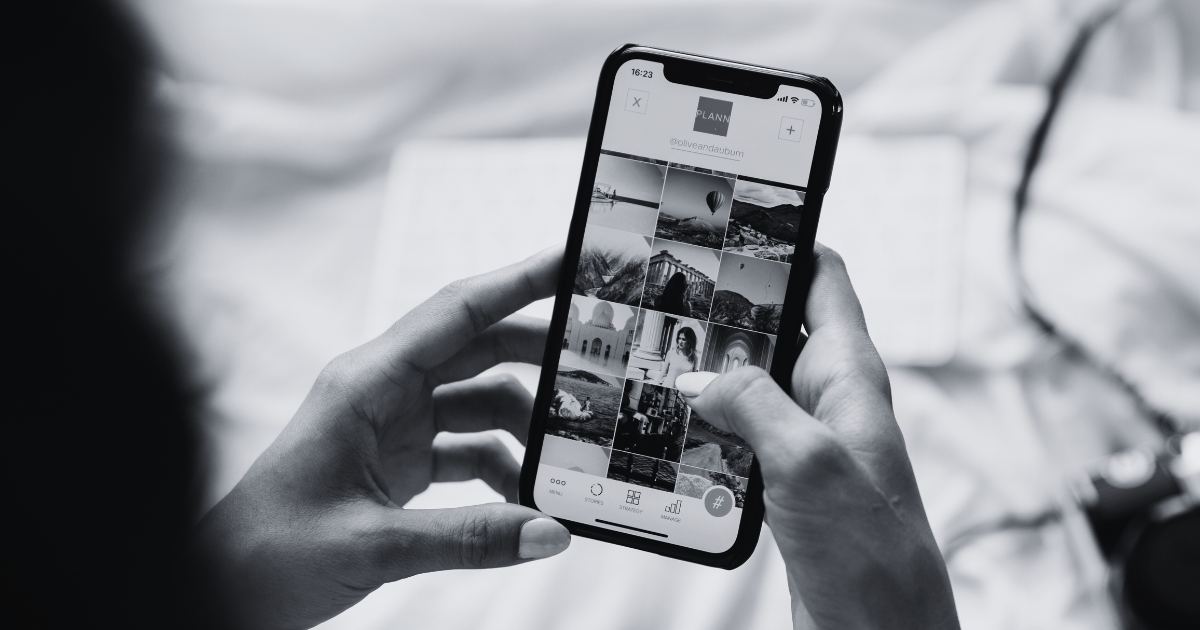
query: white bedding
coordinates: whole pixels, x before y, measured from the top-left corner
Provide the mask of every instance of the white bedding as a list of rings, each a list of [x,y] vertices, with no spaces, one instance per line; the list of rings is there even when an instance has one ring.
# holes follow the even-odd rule
[[[162,272],[161,295],[194,359],[196,382],[206,388],[205,425],[213,453],[211,501],[227,491],[289,418],[324,362],[364,338],[364,318],[387,316],[370,296],[378,225],[392,148],[414,137],[580,136],[585,133],[594,79],[604,53],[628,40],[824,73],[846,94],[846,134],[879,139],[953,137],[966,151],[959,298],[952,351],[941,364],[890,361],[895,403],[934,529],[948,560],[964,628],[1113,628],[1096,584],[1103,576],[1085,539],[1054,517],[1063,478],[1119,447],[1155,439],[1124,393],[1088,361],[1044,341],[1017,308],[1008,237],[1012,195],[1029,131],[1044,107],[1044,82],[1089,2],[874,2],[682,6],[677,3],[451,3],[192,0],[135,2],[162,49],[168,69],[159,94],[176,110],[182,156],[148,263]],[[1198,15],[1183,2],[1135,2],[1099,37],[1053,132],[1032,193],[1023,263],[1038,304],[1092,355],[1136,383],[1149,401],[1186,422],[1200,423],[1200,186]],[[788,621],[781,565],[767,536],[750,564],[732,573],[706,569],[580,540],[558,558],[510,570],[423,576],[386,587],[327,626],[333,628],[782,627]],[[979,534],[992,523],[1032,518],[1041,525]],[[447,246],[443,265],[457,270],[457,251]]]

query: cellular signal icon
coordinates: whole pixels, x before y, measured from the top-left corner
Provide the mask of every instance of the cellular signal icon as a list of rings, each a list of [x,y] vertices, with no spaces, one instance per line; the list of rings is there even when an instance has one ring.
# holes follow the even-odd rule
[[[775,100],[782,102],[786,102],[788,101],[788,97],[786,96],[782,96],[778,98]]]

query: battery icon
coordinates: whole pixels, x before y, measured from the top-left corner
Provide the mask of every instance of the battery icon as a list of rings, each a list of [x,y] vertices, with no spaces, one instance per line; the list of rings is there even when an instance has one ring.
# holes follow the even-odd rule
[[[802,105],[808,107],[812,107],[815,105],[815,101],[814,101],[810,99],[801,99],[801,101],[800,101]]]

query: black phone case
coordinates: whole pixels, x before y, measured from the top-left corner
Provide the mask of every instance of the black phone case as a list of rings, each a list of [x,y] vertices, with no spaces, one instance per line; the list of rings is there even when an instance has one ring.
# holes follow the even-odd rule
[[[608,55],[601,72],[586,146],[586,150],[555,301],[548,340],[563,337],[591,199],[592,189],[617,70],[628,60],[641,59],[664,63],[664,76],[672,82],[760,98],[772,98],[781,84],[803,87],[817,94],[823,109],[798,236],[770,374],[785,391],[790,391],[791,372],[803,344],[801,325],[813,270],[812,257],[800,254],[812,250],[824,195],[828,188],[842,121],[841,95],[826,78],[668,50],[628,44]],[[757,545],[764,513],[763,485],[757,457],[751,467],[747,496],[737,537],[731,549],[720,553],[711,553],[559,518],[573,535],[587,537],[708,566],[733,569],[747,561]],[[547,342],[520,481],[520,504],[538,509],[532,493],[543,443],[545,421],[552,401],[560,344]]]

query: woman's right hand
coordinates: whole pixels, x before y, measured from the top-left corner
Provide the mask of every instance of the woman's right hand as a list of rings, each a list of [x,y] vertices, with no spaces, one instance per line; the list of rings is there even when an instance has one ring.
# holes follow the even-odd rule
[[[760,464],[765,486],[766,518],[784,558],[793,602],[795,628],[959,628],[947,572],[927,520],[901,434],[894,417],[887,373],[868,335],[860,306],[842,261],[835,252],[818,244],[814,250],[814,276],[805,312],[805,325],[810,335],[793,371],[790,398],[764,370],[745,367],[720,376],[689,403],[707,420],[722,429],[735,431],[752,445]]]

